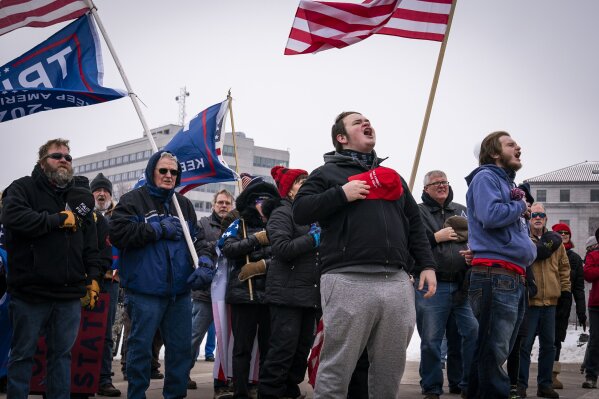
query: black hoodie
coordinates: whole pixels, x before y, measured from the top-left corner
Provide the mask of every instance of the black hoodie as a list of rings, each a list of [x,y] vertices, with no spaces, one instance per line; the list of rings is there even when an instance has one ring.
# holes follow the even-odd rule
[[[398,200],[367,199],[348,202],[341,187],[348,182],[348,177],[368,171],[364,165],[351,157],[333,152],[325,154],[325,164],[313,171],[300,189],[293,203],[293,217],[295,222],[301,225],[308,225],[316,221],[322,227],[320,253],[322,273],[345,270],[364,271],[381,272],[406,268],[412,256],[418,263],[434,270],[435,265],[417,205],[408,188],[406,183],[402,178],[403,194]],[[376,159],[373,168],[381,163],[382,159]]]

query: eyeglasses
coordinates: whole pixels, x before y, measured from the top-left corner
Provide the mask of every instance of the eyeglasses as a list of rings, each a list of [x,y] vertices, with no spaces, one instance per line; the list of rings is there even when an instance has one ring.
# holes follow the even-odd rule
[[[570,235],[570,232],[563,230],[559,231],[557,231],[558,234],[563,235]]]
[[[56,160],[60,160],[64,158],[65,160],[66,161],[70,163],[72,160],[72,156],[68,154],[64,154],[57,152],[55,153],[51,153],[46,155],[44,158],[50,158]]]
[[[546,213],[542,212],[534,212],[531,214],[531,218],[544,218],[546,217]]]
[[[219,205],[231,205],[231,203],[232,202],[228,201],[220,200],[222,201],[217,201],[216,204]]]
[[[166,175],[169,171],[172,176],[177,176],[179,173],[179,171],[174,169],[161,168],[157,170],[160,174],[165,175]]]
[[[442,187],[449,186],[450,183],[447,181],[437,181],[439,182],[434,182],[426,185],[425,188],[432,186],[438,187]]]

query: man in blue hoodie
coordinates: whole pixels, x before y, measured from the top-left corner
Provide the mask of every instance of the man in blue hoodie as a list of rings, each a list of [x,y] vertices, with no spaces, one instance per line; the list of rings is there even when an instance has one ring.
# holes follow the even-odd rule
[[[125,290],[127,301],[127,311],[131,320],[131,331],[128,340],[127,369],[128,385],[127,398],[145,398],[145,392],[149,385],[151,372],[152,342],[155,333],[159,328],[165,345],[165,375],[163,393],[164,398],[181,398],[186,397],[191,348],[191,306],[189,278],[202,271],[202,266],[195,270],[190,252],[183,236],[182,222],[175,213],[174,196],[179,203],[193,241],[197,245],[197,219],[193,205],[190,200],[175,192],[175,187],[181,183],[181,166],[174,155],[166,151],[159,151],[150,158],[145,173],[147,184],[124,194],[112,213],[110,232],[111,243],[119,249],[121,284]],[[194,249],[199,253],[199,244]],[[199,288],[192,283],[191,288]]]
[[[469,245],[473,255],[469,291],[469,295],[473,311],[479,322],[479,331],[477,349],[472,362],[468,398],[508,398],[510,390],[509,378],[502,367],[507,358],[514,343],[524,313],[525,271],[535,260],[536,249],[529,237],[528,225],[523,215],[527,210],[524,192],[514,185],[515,174],[522,166],[520,159],[521,148],[507,132],[499,131],[487,135],[480,145],[479,166],[466,179],[469,187],[466,196],[467,201]]]

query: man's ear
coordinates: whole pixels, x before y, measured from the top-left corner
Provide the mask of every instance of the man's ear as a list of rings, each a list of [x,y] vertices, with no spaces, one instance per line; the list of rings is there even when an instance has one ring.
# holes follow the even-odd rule
[[[501,155],[499,154],[493,154],[492,153],[491,158],[495,159],[499,159]]]
[[[346,135],[341,134],[337,134],[336,139],[340,144],[346,144],[348,143],[348,139]]]

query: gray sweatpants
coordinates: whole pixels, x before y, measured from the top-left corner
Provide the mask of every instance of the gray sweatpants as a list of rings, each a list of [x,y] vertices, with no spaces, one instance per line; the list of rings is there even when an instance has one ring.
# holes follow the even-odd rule
[[[366,346],[370,360],[369,377],[369,397],[378,399],[397,398],[406,360],[406,350],[413,332],[416,318],[415,313],[414,289],[407,274],[403,270],[396,273],[377,273],[373,274],[361,273],[331,273],[321,276],[321,297],[323,310],[324,336],[314,394],[315,399],[331,398],[338,399],[347,397],[348,385],[357,361]]]

